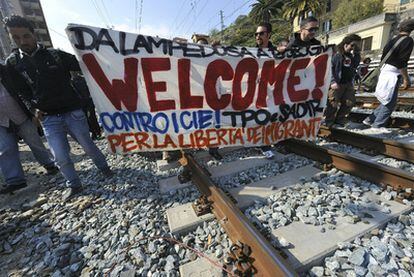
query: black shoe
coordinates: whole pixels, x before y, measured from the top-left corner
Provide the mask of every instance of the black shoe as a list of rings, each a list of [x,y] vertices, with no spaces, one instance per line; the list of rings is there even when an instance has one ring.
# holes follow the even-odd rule
[[[58,167],[54,166],[55,165],[52,165],[48,166],[44,166],[45,170],[46,168],[47,174],[48,175],[54,175],[58,173],[59,171]]]
[[[67,189],[63,192],[62,199],[64,201],[70,200],[73,197],[83,191],[83,187],[82,186],[78,186],[76,187],[71,187]]]
[[[214,149],[209,149],[209,153],[214,159],[218,160],[222,160],[223,158],[216,148]]]
[[[21,183],[23,184],[13,185],[5,186],[4,188],[0,190],[0,194],[4,194],[13,193],[13,192],[23,188],[27,187],[27,184],[25,183]]]
[[[109,178],[113,177],[114,173],[110,168],[105,168],[107,169],[101,170],[101,173],[105,176],[103,177]]]

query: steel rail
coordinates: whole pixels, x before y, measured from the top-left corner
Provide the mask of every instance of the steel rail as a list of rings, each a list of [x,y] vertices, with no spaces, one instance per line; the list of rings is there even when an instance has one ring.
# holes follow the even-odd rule
[[[385,185],[389,185],[396,189],[414,188],[414,175],[397,168],[393,168],[369,161],[364,160],[353,155],[343,153],[315,145],[315,144],[303,141],[295,140],[288,140],[280,143],[285,146],[288,151],[307,157],[325,164],[331,164],[338,169],[371,182]]]
[[[366,95],[355,95],[356,97],[356,102],[359,103],[375,103],[379,104],[379,102],[375,96],[374,95],[370,96]],[[413,106],[414,104],[414,97],[406,96],[398,96],[397,105],[406,106]]]
[[[250,256],[254,259],[253,265],[257,271],[256,276],[298,276],[295,271],[277,252],[273,247],[248,220],[247,218],[222,190],[215,185],[206,171],[195,160],[191,155],[186,154],[187,164],[192,173],[192,180],[202,194],[208,197],[208,200],[212,202],[212,211],[229,236],[233,243],[239,241],[250,246],[252,251]]]
[[[392,117],[389,121],[388,126],[392,128],[409,129],[414,129],[414,119],[401,117]],[[370,114],[353,112],[349,114],[348,118],[352,121],[361,123],[361,122]]]
[[[394,158],[414,163],[414,144],[403,143],[393,140],[377,138],[377,137],[370,136],[358,134],[357,133],[335,128],[330,129],[325,126],[321,126],[319,132],[319,136],[333,139],[336,141],[357,147],[361,148],[381,154]]]

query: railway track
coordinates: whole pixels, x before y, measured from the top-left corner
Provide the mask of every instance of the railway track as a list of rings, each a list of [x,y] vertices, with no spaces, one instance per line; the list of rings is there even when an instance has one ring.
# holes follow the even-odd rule
[[[406,107],[410,107],[414,105],[414,97],[413,93],[405,93],[407,94],[400,95],[398,96],[397,105],[399,106]],[[356,101],[357,105],[368,104],[379,104],[378,100],[377,99],[374,95],[370,95],[364,94],[360,95],[356,94]]]
[[[360,134],[342,129],[335,129],[337,128],[330,129],[322,125],[319,132],[320,137],[326,138],[357,147],[362,149],[367,152],[374,154],[381,154],[397,159],[404,160],[408,162],[414,163],[414,144],[402,143],[395,140],[385,139]]]
[[[289,260],[286,260],[286,253],[278,251],[274,248],[274,244],[269,241],[273,235],[269,235],[246,217],[240,209],[240,204],[237,197],[228,197],[229,193],[216,185],[218,178],[213,178],[220,170],[220,166],[211,173],[198,163],[194,157],[186,154],[186,158],[183,162],[185,166],[191,173],[192,182],[204,197],[203,203],[200,209],[200,204],[195,206],[195,210],[211,211],[227,233],[232,242],[236,242],[231,248],[225,267],[236,276],[251,276],[252,272],[256,276],[294,276],[309,271],[309,265],[291,264],[293,255],[289,254]],[[335,151],[309,143],[293,140],[282,142],[283,147],[288,151],[311,159],[324,166],[325,170],[335,168],[373,183],[391,187],[397,191],[399,196],[412,199],[410,192],[414,190],[414,176],[402,170],[389,167],[351,155]],[[266,197],[274,193],[273,186],[265,193]],[[361,138],[360,146],[367,143]],[[251,184],[247,187],[254,187],[256,184]],[[388,151],[392,153],[399,151]]]
[[[392,117],[388,123],[388,127],[395,128],[397,128],[407,130],[414,130],[414,119],[402,117]],[[354,122],[361,123],[369,114],[364,113],[352,112],[349,115],[349,119]]]

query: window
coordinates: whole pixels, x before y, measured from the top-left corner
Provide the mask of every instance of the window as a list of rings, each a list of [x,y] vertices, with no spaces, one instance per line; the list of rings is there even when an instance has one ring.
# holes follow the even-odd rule
[[[332,20],[327,20],[323,22],[322,25],[322,32],[329,32],[332,28]]]
[[[372,49],[372,41],[373,37],[371,35],[370,37],[364,38],[362,40],[362,51],[367,51]]]
[[[400,5],[408,4],[410,1],[411,0],[400,0]]]

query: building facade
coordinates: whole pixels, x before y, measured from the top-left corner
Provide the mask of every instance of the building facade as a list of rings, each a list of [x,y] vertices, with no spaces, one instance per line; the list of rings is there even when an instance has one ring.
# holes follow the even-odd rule
[[[13,14],[19,15],[24,17],[31,21],[34,27],[36,36],[39,42],[40,43],[47,47],[53,47],[50,35],[43,12],[41,5],[40,0],[0,0],[0,17],[1,21],[0,26],[0,59],[4,59],[10,54],[11,50],[14,46],[11,41],[7,32],[4,27],[3,20],[4,18]]]

